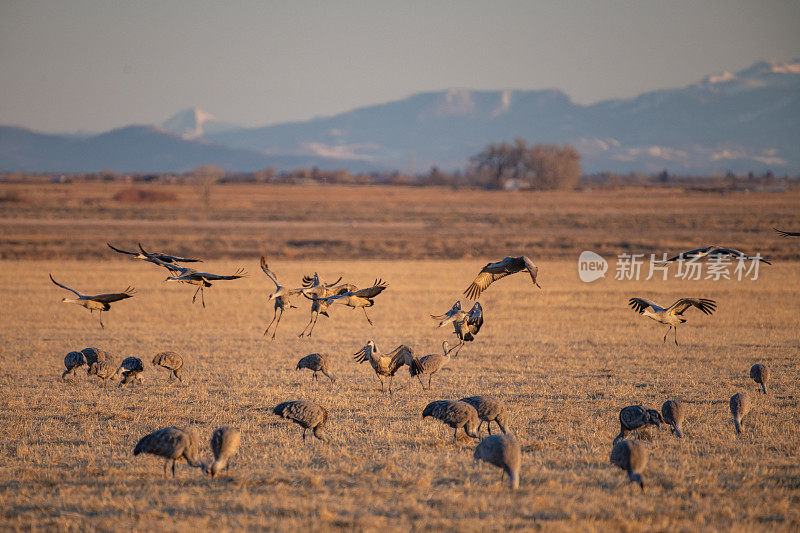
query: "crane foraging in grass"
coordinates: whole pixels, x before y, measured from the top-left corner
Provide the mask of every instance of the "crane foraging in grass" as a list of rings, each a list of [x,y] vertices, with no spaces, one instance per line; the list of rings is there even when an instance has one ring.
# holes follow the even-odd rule
[[[475,450],[473,455],[474,459],[486,462],[496,466],[502,470],[501,480],[503,475],[508,475],[511,489],[515,490],[519,488],[519,474],[521,463],[521,446],[513,433],[504,433],[506,434],[491,435],[480,441]]]
[[[695,307],[701,310],[704,314],[711,315],[716,309],[716,301],[704,298],[681,298],[668,307],[664,308],[643,298],[631,298],[628,303],[635,311],[658,322],[670,326],[664,337],[665,343],[669,331],[674,329],[674,338],[676,346],[677,344],[677,325],[686,322],[686,319],[682,316],[685,311],[691,307]]]
[[[315,437],[324,442],[328,440],[325,430],[328,420],[328,413],[327,409],[318,404],[308,401],[288,401],[278,404],[273,410],[273,414],[289,420],[299,425],[303,428],[303,440],[306,440],[306,430],[311,429]]]
[[[210,444],[214,459],[213,463],[204,466],[203,470],[213,478],[222,469],[228,470],[230,458],[234,456],[238,451],[241,440],[241,432],[236,428],[229,426],[223,426],[214,431],[210,440]]]
[[[175,463],[183,458],[192,467],[202,468],[203,464],[199,461],[199,439],[195,429],[190,427],[186,428],[168,427],[153,432],[143,437],[136,445],[133,451],[134,456],[144,453],[164,457],[164,477],[167,477],[167,468],[171,460],[173,479],[175,476]]]
[[[109,311],[112,303],[135,296],[135,289],[130,286],[121,293],[112,293],[96,295],[84,295],[54,280],[50,273],[50,279],[54,284],[75,294],[78,298],[63,298],[61,301],[65,303],[71,303],[79,305],[87,309],[91,312],[95,310],[99,311],[101,328],[105,328],[102,319],[102,312]]]
[[[648,461],[648,451],[645,445],[639,441],[629,440],[622,440],[614,443],[610,456],[610,463],[626,471],[631,482],[637,483],[642,491],[644,491],[645,485],[642,476],[642,472],[646,466]]]

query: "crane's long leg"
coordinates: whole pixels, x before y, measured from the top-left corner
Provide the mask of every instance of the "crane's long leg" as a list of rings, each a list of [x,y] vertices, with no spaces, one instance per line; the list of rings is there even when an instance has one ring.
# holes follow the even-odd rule
[[[200,290],[202,306],[204,309],[206,306],[204,300],[204,288],[201,284]]]
[[[389,393],[392,394],[393,392],[392,390],[393,376],[390,376],[389,385]]]
[[[267,335],[270,328],[275,320],[276,320],[278,308],[276,305],[274,308],[274,312],[272,320],[270,322],[264,332],[264,336],[266,336]]]
[[[301,332],[298,336],[299,337],[303,337],[310,325],[312,330],[313,332],[313,328],[312,323],[315,323],[314,318],[318,315],[318,311],[316,311],[312,309],[311,314],[311,316],[309,322]],[[310,337],[311,333],[309,330],[309,335]]]
[[[366,307],[362,307],[363,310],[366,318],[371,326],[373,326],[374,325],[370,318],[369,317],[366,311]]]
[[[457,440],[458,428],[455,428],[454,435],[453,443],[457,443]]]
[[[102,311],[103,313],[102,309],[99,313],[100,321],[101,328],[104,328],[104,325],[102,319]]]
[[[196,297],[199,291],[200,292],[202,288],[202,284],[195,292],[193,295],[192,303],[194,304],[196,301]]]
[[[283,308],[280,308],[280,313],[278,316],[278,318],[273,331],[272,340],[274,340],[276,335],[277,329],[278,326],[282,317],[284,310]]]
[[[305,429],[304,427],[302,436],[304,441],[306,440],[306,427]]]
[[[423,390],[425,389],[424,385],[421,379],[419,374],[417,374],[417,377]]]
[[[173,459],[172,464],[172,468],[173,480],[175,477],[175,469],[176,461],[177,460]]]
[[[165,479],[166,478],[168,477],[168,471],[169,459],[165,459],[164,464],[163,471]]]
[[[663,342],[666,342],[666,339],[670,330],[672,329],[672,326],[670,325],[664,337]]]
[[[677,327],[674,327],[674,339],[676,347],[678,345],[677,338]]]
[[[431,383],[432,375],[433,374],[429,375],[429,381],[428,390],[432,389],[431,388]]]

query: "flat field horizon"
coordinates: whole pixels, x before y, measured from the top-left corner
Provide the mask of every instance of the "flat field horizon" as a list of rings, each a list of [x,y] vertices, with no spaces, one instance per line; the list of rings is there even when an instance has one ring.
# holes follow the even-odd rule
[[[320,187],[219,189],[218,210],[206,216],[191,189],[175,189],[178,200],[168,205],[115,203],[112,189],[51,186],[19,188],[14,201],[0,203],[3,255],[0,261],[1,349],[0,412],[7,437],[0,442],[0,525],[3,529],[94,530],[264,529],[269,530],[626,530],[796,530],[800,525],[800,431],[798,343],[799,241],[777,236],[769,226],[799,231],[798,194],[719,195],[563,192],[544,196],[439,190],[433,199],[423,191],[357,187],[326,201]],[[484,263],[523,252],[538,264],[540,291],[524,272],[498,281],[479,297],[486,317],[482,330],[424,389],[402,367],[395,377],[393,394],[382,392],[371,366],[354,362],[352,355],[372,338],[385,353],[403,342],[422,355],[440,351],[442,341],[456,342],[451,328],[437,329],[429,315],[444,313],[462,294]],[[511,491],[497,468],[471,459],[477,440],[462,435],[454,444],[450,427],[420,415],[427,402],[489,393],[505,400],[523,453],[519,491]],[[770,257],[774,264],[760,266],[758,280],[686,280],[677,278],[642,280],[614,280],[614,256],[624,253],[678,252],[713,242]],[[262,334],[274,311],[265,297],[275,288],[258,267],[258,257],[265,252],[271,268],[287,286],[299,286],[302,275],[317,271],[326,282],[340,277],[361,287],[381,277],[389,286],[368,311],[375,326],[369,326],[362,311],[337,306],[317,323],[312,338],[297,338],[309,318],[309,303],[300,296],[285,313],[273,342]],[[204,461],[211,457],[207,441],[215,427],[231,424],[242,431],[242,446],[227,472],[213,479],[180,462],[175,479],[162,477],[162,459],[131,453],[140,437],[163,426],[196,426]],[[688,407],[683,440],[662,426],[639,435],[650,450],[643,493],[608,461],[621,407],[636,404],[658,409],[666,399],[677,399]],[[106,242],[131,250],[140,242],[157,250],[205,257],[204,270],[225,275],[245,267],[247,278],[217,282],[205,292],[206,308],[190,303],[194,287],[164,282],[164,269],[111,252]],[[75,378],[62,381],[64,355],[92,345],[116,357],[139,356],[146,364],[141,386],[119,388],[116,380],[103,387],[80,368]],[[661,341],[667,328],[630,310],[627,299],[640,296],[666,305],[683,296],[714,298],[718,310],[709,317],[692,308],[678,331],[678,345]],[[301,428],[270,413],[277,402],[308,399],[328,407],[330,444],[301,437]],[[137,288],[134,298],[112,304],[101,330],[97,315],[59,300],[69,293],[51,283],[48,277],[89,294]],[[594,250],[610,260],[606,278],[587,284],[578,279],[577,256],[583,250]],[[149,365],[155,352],[174,349],[187,359],[184,383],[167,383],[167,372]],[[294,369],[299,358],[316,351],[330,355],[337,383]],[[754,403],[740,436],[735,433],[728,406],[730,395],[747,390]],[[769,364],[773,376],[766,396],[748,376],[752,363]],[[334,220],[344,226],[359,221],[332,240],[319,228]],[[261,223],[281,214],[281,230]],[[316,239],[322,242],[303,248],[285,244]],[[319,203],[296,212],[310,198]],[[340,248],[364,251],[348,257]]]

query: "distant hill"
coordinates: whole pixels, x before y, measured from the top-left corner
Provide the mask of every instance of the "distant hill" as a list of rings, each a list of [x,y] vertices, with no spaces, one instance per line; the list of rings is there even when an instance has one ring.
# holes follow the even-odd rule
[[[649,92],[633,98],[611,100],[589,105],[577,105],[559,90],[515,91],[477,91],[462,89],[417,94],[403,100],[353,110],[335,116],[255,128],[244,128],[214,119],[210,114],[196,109],[183,110],[160,127],[132,126],[95,136],[83,137],[38,134],[21,128],[0,127],[0,169],[68,172],[107,169],[129,172],[183,171],[208,162],[230,170],[248,171],[274,166],[280,170],[316,166],[322,169],[344,168],[354,171],[395,169],[425,171],[434,165],[446,170],[466,167],[469,158],[490,142],[509,141],[519,137],[533,143],[570,143],[580,150],[584,172],[660,171],[665,168],[674,173],[759,172],[800,175],[800,61],[791,63],[761,62],[739,72],[709,76],[689,86]]]

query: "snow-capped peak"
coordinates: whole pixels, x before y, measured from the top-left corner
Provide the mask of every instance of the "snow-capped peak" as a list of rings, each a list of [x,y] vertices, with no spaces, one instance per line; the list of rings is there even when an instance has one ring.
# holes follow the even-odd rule
[[[236,126],[218,120],[211,114],[198,108],[189,108],[179,112],[164,122],[161,126],[167,130],[188,139],[197,138],[209,133],[214,133],[235,128]]]

